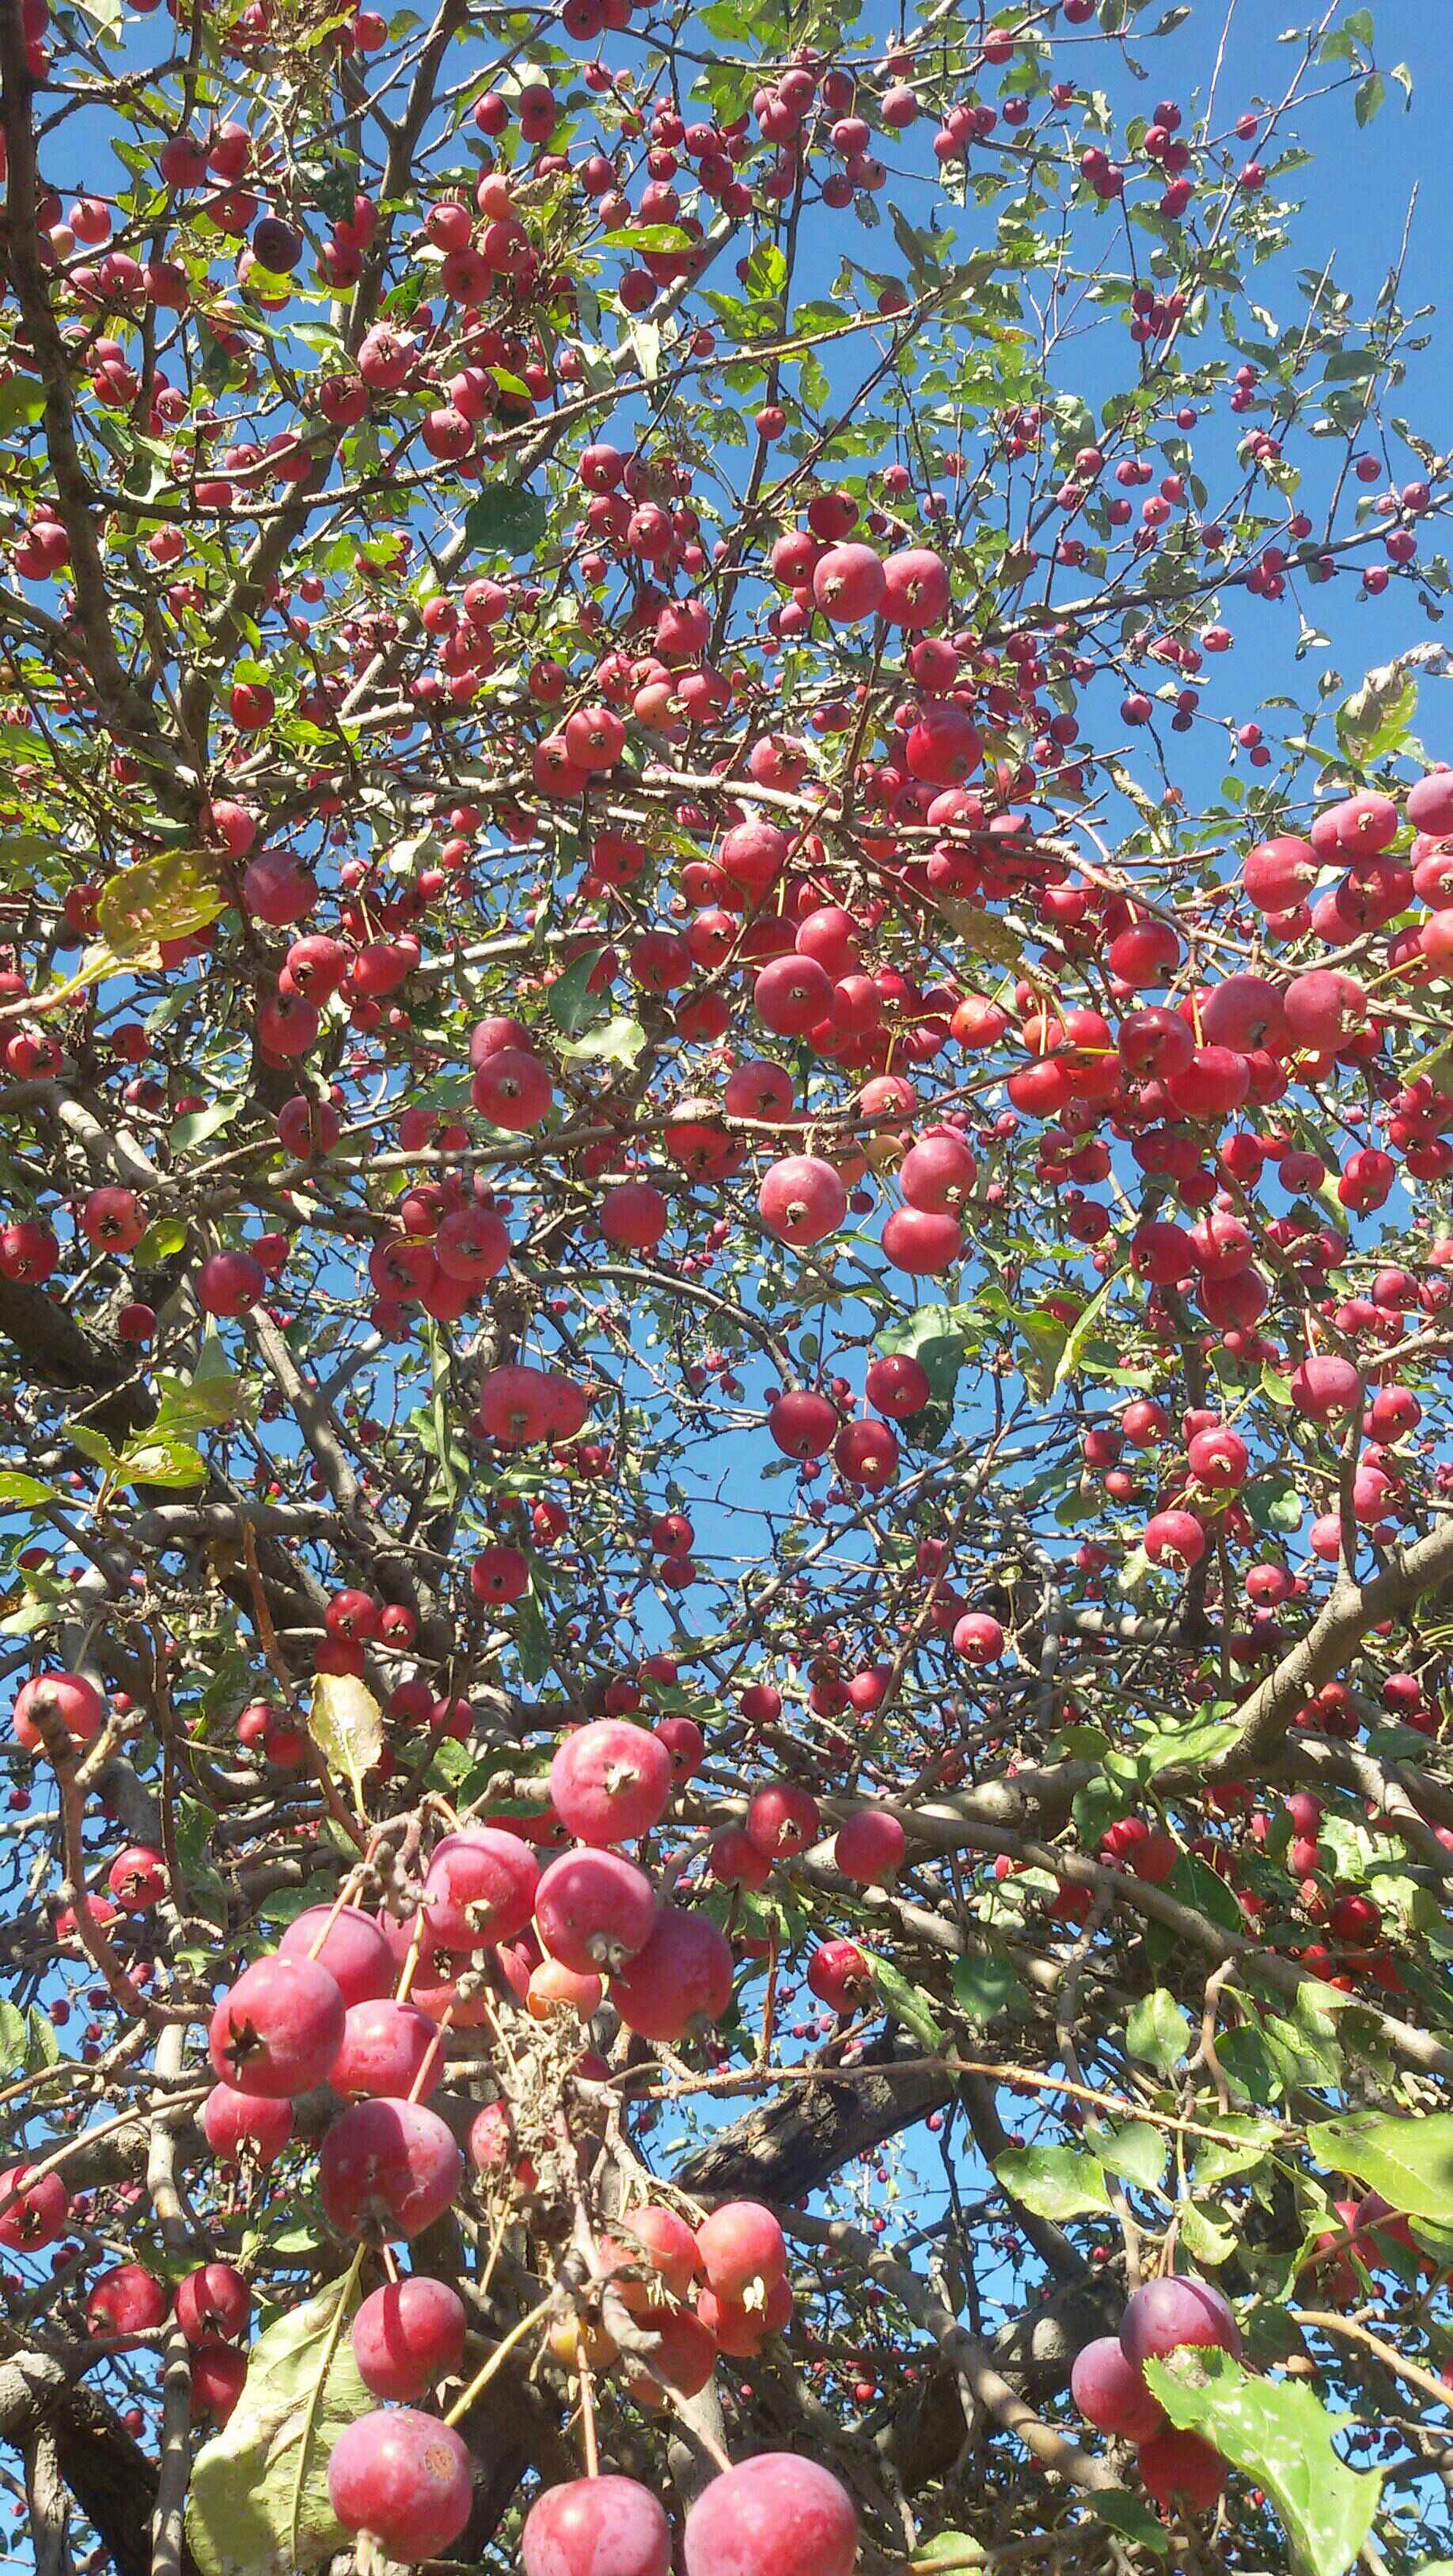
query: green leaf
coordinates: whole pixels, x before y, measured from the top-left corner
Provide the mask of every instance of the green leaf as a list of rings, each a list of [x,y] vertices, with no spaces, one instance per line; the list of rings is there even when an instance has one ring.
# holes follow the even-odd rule
[[[1453,2224],[1453,2113],[1433,2114],[1420,2118],[1396,2118],[1365,2110],[1311,2126],[1306,2134],[1309,2151],[1325,2167],[1350,2174],[1381,2193],[1395,2207],[1412,2217]]]
[[[1194,2261],[1210,2269],[1216,2269],[1229,2260],[1237,2248],[1237,2237],[1231,2228],[1217,2223],[1206,2209],[1195,2201],[1183,2200],[1178,2205],[1181,2243]]]
[[[1097,2158],[1084,2148],[1061,2146],[1008,2150],[995,2161],[993,2171],[1008,2193],[1032,2213],[1049,2220],[1062,2221],[1090,2213],[1109,2212],[1111,2204],[1104,2174]]]
[[[0,1472],[0,1509],[34,1509],[59,1498],[56,1489],[20,1472]]]
[[[659,324],[643,318],[632,318],[628,324],[628,335],[644,380],[648,383],[654,383],[659,372],[661,341],[661,332]]]
[[[1152,2066],[1159,2074],[1169,2074],[1187,2056],[1191,2027],[1189,2015],[1166,1988],[1157,1988],[1136,2002],[1126,2022],[1126,2045],[1131,2056]]]
[[[1056,1393],[1074,1373],[1120,1275],[1117,1271],[1112,1274],[1085,1306],[1069,1329],[1053,1371],[1050,1392]]]
[[[1116,2531],[1161,2556],[1167,2555],[1170,2547],[1169,2535],[1156,2516],[1141,2498],[1122,2489],[1097,2490],[1093,2499],[1093,2513]]]
[[[59,2064],[61,2053],[59,2039],[49,2014],[36,2005],[29,2010],[26,2052],[26,2071],[33,2073]]]
[[[1021,2011],[1029,1999],[1021,1978],[1009,1962],[995,1957],[959,1958],[952,1972],[952,1990],[957,2007],[971,2023],[983,2027],[1005,2013]]]
[[[1225,1931],[1240,1932],[1242,1917],[1234,1895],[1213,1869],[1195,1854],[1182,1851],[1165,1883],[1170,1894],[1200,1912]]]
[[[196,1450],[183,1439],[147,1433],[128,1446],[115,1468],[116,1481],[125,1486],[153,1485],[165,1488],[183,1489],[205,1481],[208,1470]]]
[[[371,2402],[344,2334],[335,2347],[320,2396],[314,2402],[343,2288],[337,2282],[269,2326],[252,2346],[244,2390],[226,2428],[203,2446],[193,2468],[186,2518],[187,2537],[202,2576],[290,2576],[344,2546],[348,2536],[332,2511],[327,2488],[327,2460],[334,2441],[346,2425],[370,2410]],[[312,2430],[297,2522],[297,2549],[289,2543],[298,2466],[311,2410]]]
[[[356,1676],[319,1673],[315,1676],[309,1714],[309,1729],[331,1772],[345,1775],[353,1788],[355,1805],[362,1809],[366,1775],[377,1765],[383,1749],[383,1712],[364,1682]]]
[[[245,1105],[245,1094],[220,1094],[203,1109],[189,1112],[173,1121],[168,1131],[168,1138],[174,1152],[188,1150],[230,1125]]]
[[[944,1404],[952,1403],[958,1374],[967,1354],[965,1342],[956,1320],[960,1310],[943,1304],[928,1304],[878,1336],[878,1350],[887,1355],[905,1354],[915,1358],[928,1376],[932,1400]]]
[[[463,524],[464,539],[471,549],[520,557],[535,554],[545,533],[548,512],[543,497],[512,483],[490,484],[469,506]]]
[[[1358,127],[1365,127],[1377,113],[1386,96],[1386,83],[1381,73],[1373,72],[1359,84],[1354,96],[1354,111]]]
[[[187,1433],[206,1428],[216,1428],[234,1419],[243,1397],[240,1376],[227,1364],[220,1340],[212,1336],[204,1345],[196,1370],[189,1381],[167,1372],[158,1372],[162,1391],[156,1422],[158,1431]]]
[[[1176,2427],[1198,2433],[1269,2495],[1286,2530],[1294,2563],[1307,2576],[1345,2576],[1368,2538],[1382,2487],[1382,2472],[1354,2473],[1338,2457],[1330,2437],[1351,2418],[1329,2416],[1304,2380],[1273,2380],[1254,2375],[1224,2352],[1207,2348],[1146,2364],[1146,2380]]]
[[[7,1999],[0,2001],[0,2064],[10,2076],[16,2074],[26,2060],[28,2035],[25,2015]]]
[[[1339,708],[1334,719],[1338,742],[1345,756],[1366,767],[1399,747],[1405,740],[1416,716],[1418,701],[1417,681],[1405,677],[1396,663],[1369,672],[1361,687],[1350,695]]]
[[[1166,1769],[1182,1763],[1199,1766],[1209,1762],[1236,1741],[1242,1730],[1238,1718],[1192,1718],[1183,1725],[1153,1732],[1137,1748],[1143,1776],[1150,1780]]]
[[[1207,2190],[1232,2177],[1253,2170],[1264,2161],[1279,2133],[1275,2124],[1250,2115],[1220,2114],[1215,2122],[1218,2130],[1231,2135],[1196,2142],[1193,2178],[1198,2189]]]
[[[599,248],[653,254],[694,250],[696,246],[692,237],[676,225],[658,224],[618,230],[603,236],[595,246]]]
[[[135,1267],[140,1270],[156,1267],[185,1247],[188,1237],[188,1229],[185,1221],[179,1218],[165,1218],[154,1221],[135,1248],[133,1258]]]
[[[648,1043],[647,1032],[638,1020],[631,1016],[615,1015],[588,1028],[578,1037],[560,1039],[558,1052],[573,1060],[592,1060],[617,1062],[626,1066],[633,1065]]]
[[[593,946],[582,953],[546,988],[546,1007],[557,1028],[568,1037],[576,1037],[602,1017],[610,1007],[604,995],[591,989],[590,982],[605,952],[602,947]]]
[[[11,437],[19,430],[36,424],[43,415],[46,400],[44,388],[22,377],[18,377],[0,387],[0,436]]]
[[[65,1436],[72,1445],[96,1464],[109,1476],[115,1473],[119,1464],[118,1455],[104,1436],[87,1425],[72,1423],[66,1425]]]
[[[1167,2159],[1166,2135],[1149,2122],[1128,2122],[1118,2127],[1094,2122],[1086,2127],[1086,2142],[1106,2168],[1145,2191],[1159,2191],[1164,2179]]]
[[[924,1990],[906,1977],[891,1961],[869,1953],[868,1963],[873,1982],[888,2011],[931,2051],[944,2046],[944,2034],[935,2017],[931,1999]]]

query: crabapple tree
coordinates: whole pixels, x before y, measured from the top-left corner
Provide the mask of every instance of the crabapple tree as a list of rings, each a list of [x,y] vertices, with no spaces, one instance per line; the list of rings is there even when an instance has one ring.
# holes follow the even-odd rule
[[[1440,706],[1450,460],[1401,414],[1422,327],[1397,227],[1366,319],[1296,190],[1310,156],[1377,234],[1373,118],[1447,63],[1392,64],[1367,6],[1271,37],[1264,13],[1112,0],[934,0],[918,20],[852,0],[420,0],[0,0],[0,1890],[0,2478],[40,2576],[280,2576],[434,2560],[542,2576],[877,2576],[894,2569],[1414,2571],[1453,2554],[1453,2042],[1448,1640],[1453,1630],[1453,721]]]

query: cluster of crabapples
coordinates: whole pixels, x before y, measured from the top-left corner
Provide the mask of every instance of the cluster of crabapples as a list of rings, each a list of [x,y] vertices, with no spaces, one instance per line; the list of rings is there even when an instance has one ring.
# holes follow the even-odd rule
[[[1071,2394],[1086,2422],[1102,2432],[1135,2443],[1139,2473],[1148,2492],[1160,2504],[1200,2511],[1217,2501],[1226,2480],[1227,2464],[1218,2452],[1196,2434],[1173,2427],[1145,2380],[1145,2365],[1191,2348],[1216,2348],[1242,2360],[1242,2340],[1234,2315],[1219,2290],[1187,2275],[1168,2274],[1143,2283],[1128,2299],[1117,2334],[1096,2339],[1078,2353],[1071,2374]]]
[[[344,1902],[309,1908],[216,2001],[207,2036],[215,2082],[199,2118],[216,2157],[265,2169],[293,2138],[296,2100],[325,2086],[338,2101],[317,2153],[321,2206],[330,2229],[372,2255],[420,2236],[455,2203],[471,2167],[481,2186],[530,2196],[544,2185],[507,2096],[487,2100],[469,2119],[466,2153],[431,2098],[446,2074],[445,2032],[493,2027],[511,2005],[568,2036],[560,2112],[581,2172],[588,2175],[592,2088],[609,2080],[607,2061],[570,2037],[609,1999],[628,2031],[673,2047],[720,2021],[733,1995],[733,1948],[704,1912],[662,1901],[644,1870],[618,1847],[650,1836],[703,1753],[699,1732],[681,1717],[647,1728],[606,1717],[565,1736],[551,1761],[547,1817],[457,1827],[433,1843],[412,1904],[397,1915]],[[693,2226],[664,2202],[630,2209],[598,2237],[588,2319],[578,2301],[546,2330],[558,2360],[621,2370],[630,2393],[648,2406],[699,2394],[721,2355],[745,2361],[792,2319],[782,2228],[769,2209],[741,2200],[717,2207]],[[416,2404],[462,2369],[468,2325],[463,2301],[445,2280],[398,2272],[393,2257],[351,2321],[354,2359],[380,2409],[346,2428],[329,2459],[330,2492],[341,2521],[409,2560],[442,2553],[465,2527],[471,2494],[467,2447],[453,2425]],[[684,2541],[688,2569],[765,2576],[790,2568],[846,2576],[857,2548],[854,2511],[836,2482],[807,2463],[768,2455],[724,2476],[692,2510]],[[655,2498],[626,2479],[587,2479],[542,2497],[525,2530],[526,2576],[592,2576],[591,2535],[610,2531],[617,2576],[666,2576],[670,2534]],[[194,2345],[194,2406],[225,2421],[245,2385],[249,2287],[229,2264],[206,2264],[177,2289],[176,2315]],[[755,1885],[819,1834],[818,1808],[805,1793],[783,1784],[757,1790],[743,1823],[713,1841],[710,1868],[719,1881]],[[16,1742],[63,1763],[100,1734],[106,1703],[84,1676],[47,1672],[24,1685],[11,1716]],[[59,2237],[70,2206],[62,2172],[15,2167],[0,2180],[0,2242],[33,2251]],[[170,2296],[142,2264],[126,2264],[96,2283],[87,2314],[119,2350],[166,2321]],[[887,1881],[904,1856],[903,1828],[885,1812],[866,1808],[843,1822],[834,1851],[844,1876],[861,1884]],[[811,1990],[844,2014],[868,1987],[868,1964],[852,1942],[825,1942],[811,1963]],[[110,1881],[120,1903],[140,1911],[159,1902],[167,1884],[161,1856],[135,1848]],[[613,2336],[605,2292],[650,2340],[645,2358]],[[540,1845],[571,1838],[541,1865]]]

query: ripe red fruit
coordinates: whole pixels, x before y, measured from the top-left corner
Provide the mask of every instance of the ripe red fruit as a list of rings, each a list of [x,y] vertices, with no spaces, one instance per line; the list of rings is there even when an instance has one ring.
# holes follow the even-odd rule
[[[494,1126],[508,1133],[523,1133],[540,1126],[549,1112],[555,1091],[548,1067],[537,1057],[523,1049],[505,1048],[489,1056],[474,1073],[471,1088],[472,1106]]]
[[[396,1965],[385,1935],[375,1918],[360,1908],[348,1905],[337,1908],[322,1905],[308,1908],[287,1926],[277,1946],[280,1957],[315,1957],[335,1979],[347,2008],[392,1993],[396,1980]]]
[[[95,1741],[107,1718],[105,1701],[92,1683],[81,1675],[59,1672],[48,1672],[33,1676],[18,1692],[12,1712],[12,1733],[24,1750],[39,1751],[43,1741],[38,1719],[42,1714],[58,1723],[78,1747]]]
[[[531,1920],[540,1870],[531,1850],[521,1838],[487,1826],[448,1834],[434,1849],[425,1881],[423,1909],[430,1934],[437,1945],[451,1951],[469,1951],[515,1938]]]
[[[260,2170],[273,2163],[291,2138],[294,2120],[291,2102],[246,2095],[225,2082],[214,2087],[202,2105],[200,2121],[212,2151],[228,2163],[246,2161]]]
[[[210,2344],[195,2350],[191,2358],[190,2381],[191,2410],[193,2417],[205,2413],[219,2424],[225,2424],[238,2403],[247,2377],[248,2357],[245,2352],[225,2344]]]
[[[818,1242],[841,1227],[847,1208],[847,1190],[834,1166],[814,1156],[788,1156],[775,1163],[764,1176],[758,1192],[758,1208],[764,1225],[777,1239],[801,1247]]]
[[[601,1202],[599,1214],[600,1229],[607,1242],[629,1250],[649,1250],[656,1245],[667,1230],[670,1214],[668,1202],[659,1190],[645,1182],[623,1182],[607,1191]]]
[[[717,2347],[696,2314],[689,2309],[656,2308],[648,2322],[658,2340],[648,2360],[626,2362],[624,2373],[626,2383],[637,2404],[654,2408],[664,2405],[663,2388],[688,2398],[700,2392],[711,2379],[717,2357]]]
[[[116,2339],[124,2346],[126,2340],[160,2326],[167,2315],[169,2300],[166,2287],[138,2263],[126,2263],[99,2277],[86,2300],[87,2327],[93,2335]]]
[[[369,2229],[409,2238],[431,2225],[454,2201],[463,2172],[462,2156],[446,2123],[427,2107],[404,2100],[373,2098],[355,2104],[342,2114],[322,2141],[318,2171],[323,2209],[330,2223],[343,2235],[356,2236]]]
[[[922,547],[903,549],[889,556],[883,565],[884,591],[880,612],[886,622],[909,631],[920,631],[943,623],[952,603],[949,570],[938,553]]]
[[[821,1826],[818,1805],[809,1793],[788,1784],[773,1784],[756,1792],[750,1802],[744,1829],[754,1848],[770,1861],[805,1850],[817,1837]]]
[[[188,2342],[198,2347],[216,2342],[237,2342],[245,2335],[253,2303],[248,2283],[231,2264],[213,2261],[197,2268],[178,2284],[175,2303],[177,2320]]]
[[[1310,843],[1292,836],[1283,834],[1258,845],[1247,856],[1242,873],[1247,899],[1260,912],[1277,916],[1294,910],[1317,881],[1321,863]]]
[[[539,1880],[534,1912],[541,1941],[552,1958],[581,1975],[601,1971],[615,1975],[644,1948],[656,1919],[658,1898],[642,1872],[620,1854],[595,1849],[566,1851],[551,1862]]]
[[[1206,1535],[1203,1525],[1192,1513],[1183,1510],[1172,1509],[1153,1516],[1146,1526],[1143,1545],[1148,1559],[1155,1564],[1165,1563],[1186,1569],[1198,1563],[1205,1551]]]
[[[1313,1354],[1300,1364],[1290,1380],[1292,1400],[1298,1410],[1314,1421],[1327,1421],[1335,1415],[1351,1413],[1362,1400],[1361,1375],[1353,1363],[1334,1354]]]
[[[16,2251],[34,2251],[55,2241],[63,2231],[69,2208],[69,2196],[59,2171],[29,2179],[33,2168],[19,2163],[0,2172],[0,2247]]]
[[[696,2241],[703,2272],[710,2287],[724,2299],[746,2303],[755,2291],[764,2292],[786,2273],[786,2246],[779,2223],[768,2209],[752,2201],[734,2201],[717,2207],[696,2230]]]
[[[672,1767],[673,1782],[679,1787],[692,1777],[705,1758],[706,1746],[702,1731],[691,1719],[681,1716],[672,1716],[662,1720],[653,1730],[656,1740],[665,1747]]]
[[[648,1939],[611,1987],[611,2000],[627,2027],[648,2040],[676,2044],[699,2022],[714,2023],[725,2013],[732,1996],[733,1972],[731,1948],[720,1930],[703,1914],[663,1905],[658,1911]]]
[[[683,2548],[686,2576],[790,2576],[851,2576],[857,2561],[857,2513],[846,2490],[830,2472],[811,2459],[788,2453],[764,2453],[722,2474],[707,2486],[687,2515]]]
[[[1249,1457],[1246,1445],[1239,1435],[1227,1425],[1215,1425],[1197,1432],[1187,1444],[1187,1462],[1198,1483],[1207,1487],[1235,1488],[1244,1483],[1248,1472]]]
[[[910,1276],[943,1276],[963,1254],[963,1233],[959,1220],[949,1212],[935,1213],[911,1206],[894,1210],[884,1222],[881,1239],[883,1251],[892,1264]]]
[[[952,1632],[952,1643],[955,1651],[974,1668],[981,1668],[999,1659],[1005,1648],[1005,1635],[1001,1623],[989,1613],[966,1613],[957,1621]]]
[[[906,1834],[897,1819],[883,1811],[867,1808],[845,1819],[837,1830],[834,1846],[835,1865],[843,1875],[858,1884],[889,1884],[902,1864],[906,1850]]]
[[[853,2009],[872,1989],[871,1973],[867,1959],[855,1943],[847,1939],[836,1939],[824,1943],[815,1951],[808,1964],[807,1983],[812,1994],[835,2011],[842,2013]]]
[[[871,547],[856,542],[830,547],[819,559],[812,576],[813,600],[832,623],[852,623],[874,614],[882,607],[887,592],[884,564]]]
[[[701,2289],[696,2302],[696,2314],[720,2352],[739,2359],[750,2359],[759,2352],[769,2335],[783,2332],[792,2320],[795,2305],[790,2285],[784,2278],[772,2285],[759,2305],[745,2305],[725,2300],[708,2288]]]
[[[343,2037],[331,2071],[331,2085],[346,2098],[389,2096],[424,2099],[435,2089],[445,2069],[436,2021],[413,2004],[384,1996],[368,1998],[346,2010]]]
[[[1362,1946],[1377,1941],[1382,1929],[1382,1911],[1374,1899],[1351,1891],[1345,1891],[1334,1899],[1328,1915],[1329,1931],[1338,1942],[1353,1946]]]
[[[235,1317],[249,1310],[259,1302],[266,1290],[266,1276],[258,1262],[248,1253],[238,1250],[225,1250],[209,1255],[200,1268],[195,1282],[198,1301],[204,1312],[222,1317]]]
[[[658,1823],[669,1802],[674,1784],[669,1753],[647,1730],[620,1720],[605,1719],[582,1727],[563,1739],[552,1760],[549,1778],[552,1804],[568,1831],[579,1840],[595,1847],[641,1838]]]
[[[470,2519],[472,2488],[469,2453],[459,2434],[440,2420],[409,2408],[378,2409],[345,2427],[335,2443],[328,2465],[329,2495],[335,2514],[349,2531],[369,2534],[394,2559],[406,2564],[447,2555]]]
[[[659,2310],[663,2295],[677,2301],[688,2298],[703,2269],[696,2235],[676,2213],[662,2205],[650,2204],[633,2209],[618,2225],[617,2236],[602,2240],[600,2258],[603,2269],[616,2262],[646,2271],[650,2278],[640,2283],[624,2277],[619,2284],[624,2302],[636,2313],[649,2315]]]
[[[1152,2439],[1165,2425],[1163,2409],[1147,2388],[1141,2370],[1127,2359],[1117,2336],[1099,2337],[1081,2350],[1073,2364],[1070,2383],[1072,2397],[1087,2422],[1104,2432],[1140,2443]]]
[[[1242,2347],[1240,2332],[1228,2303],[1219,2291],[1200,2281],[1184,2275],[1167,2275],[1142,2284],[1129,2298],[1119,2328],[1120,2347],[1132,2368],[1143,2371],[1145,2363],[1187,2346],[1221,2348],[1239,2360]]]
[[[870,1363],[865,1377],[865,1391],[869,1404],[892,1420],[912,1419],[928,1402],[932,1391],[927,1373],[917,1360],[907,1353],[895,1353],[879,1357]]]
[[[829,1398],[810,1389],[789,1390],[772,1401],[769,1410],[769,1430],[776,1446],[788,1456],[804,1459],[820,1456],[829,1447],[839,1428],[839,1413]]]
[[[520,2542],[524,2576],[669,2576],[671,2561],[671,2529],[659,2501],[645,2486],[627,2477],[610,2474],[576,2480],[548,2489],[535,2503],[525,2521]]]
[[[898,1180],[905,1200],[914,1208],[936,1213],[960,1211],[970,1197],[979,1171],[975,1156],[958,1136],[944,1131],[924,1137],[910,1148],[899,1167]]]
[[[138,1913],[151,1912],[166,1894],[167,1880],[165,1863],[161,1854],[146,1846],[132,1844],[119,1854],[108,1871],[107,1886],[123,1910]]]
[[[774,959],[757,975],[753,991],[753,1007],[764,1027],[775,1034],[803,1036],[826,1017],[832,1001],[832,984],[822,966],[809,956],[795,954]]]
[[[1218,2499],[1226,2483],[1227,2465],[1222,2456],[1193,2433],[1170,2429],[1158,2435],[1140,2449],[1137,2463],[1142,2482],[1155,2501],[1166,2507],[1176,2503],[1195,2513],[1206,2509]]]
[[[771,1861],[756,1849],[743,1830],[728,1827],[717,1833],[712,1840],[709,1852],[711,1873],[718,1884],[749,1888],[755,1892],[765,1887],[771,1875]]]
[[[409,2404],[428,2393],[443,2378],[457,2371],[464,2353],[467,2319],[462,2301],[448,2283],[423,2275],[413,2275],[380,2287],[362,2302],[351,2324],[351,2348],[368,2391],[386,2401]]]
[[[327,2079],[343,2038],[345,2005],[336,1979],[316,1961],[274,1954],[247,1968],[215,2007],[209,2026],[209,2051],[217,2076],[243,2093],[287,2100]]]
[[[115,1253],[124,1253],[135,1248],[146,1232],[146,1214],[134,1191],[110,1185],[93,1189],[80,1210],[78,1224],[88,1241],[98,1248]]]

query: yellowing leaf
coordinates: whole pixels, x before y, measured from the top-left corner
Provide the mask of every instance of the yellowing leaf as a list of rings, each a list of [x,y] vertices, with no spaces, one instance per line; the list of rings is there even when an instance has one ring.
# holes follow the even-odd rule
[[[161,942],[181,938],[215,920],[227,907],[229,898],[212,873],[210,864],[201,854],[177,850],[118,872],[100,891],[96,907],[98,929],[115,958],[124,961]]]
[[[186,2518],[187,2539],[201,2576],[291,2576],[343,2547],[346,2536],[331,2507],[327,2485],[327,2459],[337,2435],[371,2406],[346,2334],[335,2336],[338,2307],[350,2286],[335,2283],[267,2328],[251,2349],[244,2391],[225,2429],[203,2445],[193,2468]]]
[[[963,942],[977,955],[1017,969],[1023,962],[1023,941],[1007,922],[977,907],[960,900],[950,899],[941,902],[938,907]]]
[[[382,1710],[363,1681],[355,1676],[319,1674],[315,1677],[309,1719],[311,1735],[332,1771],[344,1773],[352,1787],[356,1806],[362,1808],[364,1776],[378,1763],[383,1747]]]

